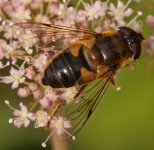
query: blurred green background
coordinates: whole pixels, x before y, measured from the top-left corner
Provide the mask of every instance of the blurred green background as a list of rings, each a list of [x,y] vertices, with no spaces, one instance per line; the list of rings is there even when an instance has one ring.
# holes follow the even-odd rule
[[[83,149],[93,150],[154,150],[154,66],[150,66],[152,59],[154,62],[154,58],[143,56],[136,64],[136,68],[133,72],[127,69],[120,71],[117,75],[116,81],[122,88],[122,90],[118,92],[111,87],[107,92],[100,103],[93,116],[77,136],[76,141],[69,141],[71,150],[85,150]],[[43,149],[40,145],[43,140],[47,137],[48,133],[47,133],[41,129],[35,129],[32,127],[26,128],[22,128],[18,129],[8,123],[8,119],[12,117],[12,113],[8,107],[4,104],[4,100],[8,99],[12,101],[13,105],[17,106],[21,100],[17,95],[15,90],[13,90],[8,86],[0,84],[0,127],[0,150],[38,150]],[[148,14],[154,15],[154,0],[141,0],[141,2],[137,4],[133,2],[130,6],[136,10],[142,10],[144,14],[141,18],[145,23],[145,19]],[[154,34],[154,29],[148,27],[144,25],[143,35],[147,36],[153,32]],[[49,145],[47,149],[51,149]]]

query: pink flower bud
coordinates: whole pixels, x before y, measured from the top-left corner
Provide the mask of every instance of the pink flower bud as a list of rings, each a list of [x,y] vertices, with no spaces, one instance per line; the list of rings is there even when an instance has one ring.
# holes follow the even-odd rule
[[[151,27],[154,27],[154,16],[150,15],[148,15],[146,20],[147,24]]]
[[[25,76],[29,79],[33,79],[34,78],[36,74],[33,68],[31,67],[30,67],[26,69],[26,75]]]
[[[36,90],[37,90],[38,87],[36,83],[32,82],[33,83],[29,83],[28,87],[32,92]]]
[[[53,102],[48,100],[47,98],[44,98],[39,101],[39,102],[44,109],[49,108],[53,103]]]
[[[43,95],[42,91],[38,90],[35,90],[33,93],[34,100],[35,99],[40,99]]]
[[[23,88],[19,88],[18,91],[18,95],[21,97],[25,97],[29,96],[30,92],[31,91],[27,88],[29,87],[25,87]]]
[[[4,12],[8,14],[12,13],[13,12],[13,8],[11,4],[10,6],[9,2],[8,4],[5,4],[3,8]]]
[[[42,78],[43,74],[41,73],[40,73],[36,75],[34,79],[35,81],[41,84],[42,84]]]

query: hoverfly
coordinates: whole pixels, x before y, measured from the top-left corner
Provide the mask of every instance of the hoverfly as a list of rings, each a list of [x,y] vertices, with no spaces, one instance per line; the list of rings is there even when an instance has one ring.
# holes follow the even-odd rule
[[[136,32],[130,28],[125,26],[119,27],[118,30],[111,29],[100,33],[93,32],[86,30],[68,27],[49,24],[24,22],[25,23],[17,23],[12,26],[13,29],[18,28],[23,31],[26,36],[26,30],[29,29],[32,36],[33,37],[29,40],[37,46],[42,49],[47,48],[52,51],[58,49],[59,44],[56,40],[53,42],[53,37],[58,37],[59,40],[66,40],[63,36],[65,34],[71,41],[75,36],[76,41],[60,49],[54,57],[52,58],[44,72],[44,76],[41,82],[45,85],[48,85],[52,87],[57,89],[64,88],[69,88],[74,86],[78,86],[78,91],[74,98],[74,99],[81,95],[82,100],[72,112],[68,116],[71,120],[75,121],[75,122],[72,128],[73,130],[73,135],[77,133],[85,124],[93,113],[96,107],[106,91],[110,83],[114,85],[114,77],[117,71],[118,70],[130,64],[135,60],[138,59],[141,53],[141,43],[144,38],[143,38],[142,34]],[[84,88],[95,81],[95,84],[92,84],[90,88],[86,92]],[[47,41],[42,39],[49,39]],[[55,46],[54,48],[51,46]]]

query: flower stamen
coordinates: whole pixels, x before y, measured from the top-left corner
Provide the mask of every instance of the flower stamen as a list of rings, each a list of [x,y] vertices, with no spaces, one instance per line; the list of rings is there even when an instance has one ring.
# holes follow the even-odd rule
[[[131,0],[127,0],[129,1],[125,4],[123,11],[124,10],[128,7],[131,2]]]
[[[5,100],[5,103],[11,110],[16,111],[18,109],[16,109],[12,106],[10,104],[8,100]]]
[[[45,149],[46,145],[46,144],[49,140],[55,131],[55,128],[48,136],[42,144],[42,148],[43,146]]]
[[[140,11],[138,11],[136,16],[135,14],[135,17],[128,23],[128,27],[130,25],[138,19],[138,17],[142,16],[143,13]]]
[[[69,132],[65,129],[64,128],[64,132],[69,135],[72,139],[73,140],[75,140],[77,138],[74,136]]]

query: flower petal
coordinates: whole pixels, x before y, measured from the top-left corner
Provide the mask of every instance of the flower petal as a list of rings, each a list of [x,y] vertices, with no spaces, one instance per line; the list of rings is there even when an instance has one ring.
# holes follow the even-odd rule
[[[26,119],[24,122],[24,127],[28,127],[30,123],[30,120]]]
[[[18,87],[19,86],[19,82],[18,81],[14,81],[12,85],[12,89],[14,89]]]

